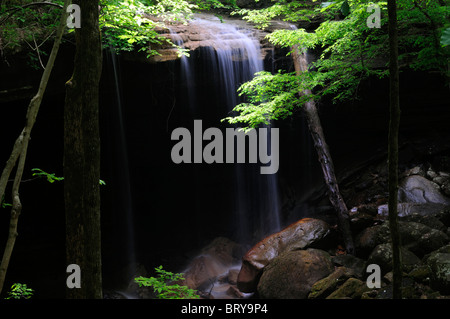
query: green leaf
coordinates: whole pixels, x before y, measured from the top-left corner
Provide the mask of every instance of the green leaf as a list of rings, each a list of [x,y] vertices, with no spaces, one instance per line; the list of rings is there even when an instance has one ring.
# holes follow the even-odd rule
[[[136,282],[141,286],[152,287],[154,292],[156,293],[156,297],[160,299],[198,299],[199,297],[196,292],[196,290],[191,289],[186,286],[178,285],[180,284],[175,283],[183,279],[183,274],[175,274],[171,272],[165,270],[160,266],[155,268],[154,268],[157,274],[157,277],[151,277],[147,278],[143,277],[139,277],[135,278],[135,282]]]

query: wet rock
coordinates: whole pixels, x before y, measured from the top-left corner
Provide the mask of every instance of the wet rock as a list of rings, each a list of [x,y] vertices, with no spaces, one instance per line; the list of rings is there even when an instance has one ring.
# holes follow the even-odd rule
[[[364,206],[356,207],[352,208],[349,213],[351,230],[354,232],[359,232],[368,227],[373,226],[377,222],[376,218],[377,212],[377,207],[374,205],[362,205]]]
[[[446,233],[427,226],[420,223],[399,221],[399,228],[402,244],[406,248],[408,249],[420,258],[429,253],[447,244],[449,240],[449,238]],[[390,232],[388,223],[386,222],[381,225],[377,225],[366,229],[356,236],[355,240],[355,244],[357,248],[357,252],[362,256],[366,256],[377,246],[381,244],[390,242]]]
[[[288,251],[280,255],[265,267],[257,287],[258,294],[261,298],[282,299],[302,299],[307,298],[314,283],[330,274],[334,269],[329,254],[323,250],[315,249],[302,250]]]
[[[426,172],[422,166],[416,166],[404,172],[403,176],[407,177],[413,175],[419,175],[423,177],[427,176],[426,175]]]
[[[408,276],[412,278],[413,280],[417,282],[426,283],[428,282],[431,275],[431,272],[429,267],[425,264],[426,265],[422,264],[416,267],[408,273]]]
[[[372,251],[377,245],[388,242],[390,234],[389,229],[386,224],[372,226],[365,229],[361,232],[355,237],[355,242],[356,250],[359,256],[366,258]]]
[[[242,266],[238,278],[237,286],[243,292],[254,292],[260,275],[263,268],[284,252],[307,248],[308,247],[317,246],[330,233],[331,229],[327,223],[321,220],[309,218],[305,218],[268,237],[267,237],[257,244],[246,253],[242,261]]]
[[[432,215],[437,215],[450,207],[448,204],[434,203],[414,203],[408,202],[406,203],[398,203],[397,208],[397,212],[399,217],[403,217],[416,214],[416,215],[427,216]],[[378,213],[380,216],[387,217],[389,211],[387,203],[382,205],[378,206]]]
[[[366,272],[366,261],[362,259],[352,255],[340,255],[336,256],[333,256],[332,259],[333,264],[338,267],[344,267],[352,272],[355,277],[359,279],[363,278]]]
[[[201,254],[210,256],[214,258],[222,263],[226,265],[230,265],[239,261],[243,254],[243,250],[242,246],[227,238],[223,237],[217,237],[208,245],[201,250]]]
[[[245,297],[244,296],[235,286],[230,286],[226,292],[227,295],[233,298],[241,299]]]
[[[429,268],[431,273],[430,278],[430,284],[433,289],[435,289],[444,294],[450,294],[450,246],[446,246],[430,254],[426,262]]]
[[[402,235],[402,239],[404,247],[408,249],[419,257],[423,257],[424,255],[445,245],[449,242],[449,237],[443,232],[429,227],[419,223],[409,222],[404,224],[403,230],[401,231]]]
[[[237,269],[230,269],[228,275],[228,282],[231,284],[235,285],[237,284],[237,280],[239,272],[239,270]]]
[[[358,279],[354,278],[350,278],[336,290],[325,299],[360,299],[364,292],[368,291],[369,289],[366,284],[366,283]]]
[[[430,168],[426,173],[426,176],[432,179],[433,179],[438,176],[438,174]]]
[[[399,190],[399,195],[400,201],[404,202],[421,203],[425,203],[450,204],[450,199],[442,194],[439,190],[439,186],[438,185],[423,177],[418,175],[413,175],[404,179],[400,185]]]
[[[192,289],[200,290],[204,289],[212,284],[216,279],[219,275],[227,271],[227,266],[208,255],[203,255],[195,258],[190,264],[187,270],[184,274],[185,280],[184,284]]]
[[[226,19],[226,23],[222,23],[216,16],[199,14],[193,19],[184,24],[178,23],[168,25],[171,31],[163,29],[157,31],[170,39],[175,43],[182,41],[182,47],[193,51],[202,48],[206,48],[229,50],[233,55],[233,59],[239,60],[247,57],[234,53],[243,48],[243,34],[251,35],[252,40],[256,43],[258,42],[262,44],[267,33],[261,30],[255,29],[245,21],[238,19]],[[147,59],[151,62],[162,62],[176,60],[180,58],[176,49],[171,46],[163,43],[161,46],[154,48],[160,53]],[[260,51],[262,60],[270,51],[263,47]],[[154,17],[148,17],[154,20]]]
[[[417,214],[413,214],[404,217],[400,219],[401,221],[414,222],[420,223],[429,227],[440,231],[445,232],[447,231],[447,227],[444,223],[439,220],[438,215],[432,216],[434,215],[425,215],[425,216]]]
[[[367,261],[367,265],[371,264],[375,264],[379,265],[383,274],[385,274],[392,270],[392,249],[391,244],[380,244],[373,250]],[[421,262],[419,258],[414,254],[407,249],[402,247],[401,250],[403,271],[410,271],[417,265]]]
[[[349,269],[345,267],[339,267],[332,273],[328,276],[314,283],[308,296],[308,299],[324,299],[334,291],[336,290],[336,288],[350,278],[355,276],[353,270]]]

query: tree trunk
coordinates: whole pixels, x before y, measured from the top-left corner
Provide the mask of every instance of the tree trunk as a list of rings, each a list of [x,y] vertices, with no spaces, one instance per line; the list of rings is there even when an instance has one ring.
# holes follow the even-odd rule
[[[66,83],[66,96],[64,116],[64,185],[66,220],[66,253],[67,263],[80,265],[81,272],[81,288],[67,289],[67,297],[73,299],[78,298],[98,299],[102,298],[100,207],[100,192],[99,188],[100,172],[99,102],[99,84],[102,66],[101,36],[99,26],[98,0],[77,0],[72,3],[79,5],[81,10],[81,28],[76,29],[76,52],[73,77]]]
[[[402,276],[401,252],[400,247],[401,243],[398,225],[397,209],[398,197],[398,136],[400,120],[399,83],[398,58],[398,48],[396,0],[388,0],[389,37],[390,57],[390,115],[388,149],[388,179],[389,199],[388,203],[389,215],[389,224],[392,244],[393,260],[393,299],[401,299],[402,295],[401,290]]]
[[[304,103],[303,109],[306,115],[308,125],[321,166],[324,176],[325,182],[328,188],[329,199],[336,210],[340,229],[344,242],[347,253],[354,254],[355,250],[351,233],[349,220],[348,209],[340,193],[332,159],[328,146],[325,139],[317,109],[313,100]],[[292,52],[296,72],[299,76],[303,72],[307,72],[307,62],[305,56],[299,52],[298,46],[294,46]],[[301,94],[310,94],[310,91],[306,91]]]
[[[40,107],[56,58],[66,26],[66,9],[70,1],[66,0],[64,4],[56,37],[46,66],[39,85],[38,91],[29,104],[26,117],[26,125],[17,139],[14,145],[13,149],[0,178],[0,199],[2,199],[10,176],[18,160],[19,161],[14,180],[12,191],[12,206],[8,238],[0,266],[0,292],[1,294],[4,284],[7,270],[18,233],[17,231],[18,221],[22,208],[19,191],[25,164],[29,141]]]

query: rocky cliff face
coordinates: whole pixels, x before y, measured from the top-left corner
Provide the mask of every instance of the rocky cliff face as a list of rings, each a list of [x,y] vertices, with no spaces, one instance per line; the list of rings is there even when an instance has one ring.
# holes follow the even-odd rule
[[[196,14],[193,19],[183,23],[167,23],[165,28],[157,30],[162,34],[166,35],[172,42],[188,50],[194,51],[200,48],[210,47],[218,49],[230,48],[237,49],[241,48],[240,36],[238,33],[248,34],[261,44],[261,58],[264,59],[268,53],[273,51],[274,47],[268,43],[265,37],[269,32],[276,29],[289,28],[289,24],[281,22],[274,22],[268,30],[264,31],[256,29],[246,22],[242,20],[234,18],[220,19],[213,15],[209,14]],[[156,48],[160,55],[151,56],[146,60],[151,63],[172,61],[180,58],[177,49],[167,44],[164,44]],[[233,26],[237,32],[230,32],[230,28],[225,28],[224,25]],[[127,55],[130,58],[137,58],[136,53]]]

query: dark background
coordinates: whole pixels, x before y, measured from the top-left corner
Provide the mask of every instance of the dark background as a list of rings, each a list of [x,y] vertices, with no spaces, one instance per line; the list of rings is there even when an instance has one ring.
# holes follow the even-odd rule
[[[215,75],[201,70],[203,64],[196,65],[203,76],[195,81],[200,93],[197,114],[191,115],[186,106],[185,83],[180,83],[180,61],[150,64],[131,60],[121,57],[118,63],[122,113],[119,113],[111,57],[105,50],[101,92],[102,178],[107,184],[101,187],[104,282],[106,288],[114,289],[124,282],[125,270],[131,261],[130,234],[135,244],[135,259],[149,269],[161,265],[170,270],[181,271],[191,256],[215,237],[222,236],[237,240],[236,221],[233,209],[235,194],[233,188],[233,166],[229,164],[173,164],[169,153],[176,142],[170,139],[171,132],[178,127],[192,128],[193,118],[203,119],[203,127],[221,127],[219,120],[227,115],[223,100],[217,92]],[[23,183],[20,191],[23,207],[19,222],[19,234],[8,271],[5,291],[14,282],[26,283],[36,291],[36,298],[64,298],[66,275],[63,182],[51,184],[43,179],[35,179]],[[361,100],[339,105],[323,100],[319,105],[322,123],[338,174],[343,174],[371,158],[386,152],[388,128],[388,80],[371,79],[360,85]],[[401,126],[402,162],[412,161],[416,155],[410,145],[418,141],[431,148],[444,148],[449,139],[449,88],[440,74],[406,71],[401,72],[401,96],[402,118]],[[278,175],[283,225],[299,219],[308,213],[301,204],[307,194],[323,185],[321,173],[300,109],[293,117],[274,123],[280,130],[280,167]],[[32,135],[24,179],[32,179],[31,169],[37,167],[62,177],[64,84],[71,75],[74,49],[70,44],[64,44],[60,53]],[[0,94],[0,163],[5,163],[15,139],[23,128],[26,109],[40,78],[40,71],[34,71],[26,65],[25,57],[17,56],[0,65],[0,91],[32,86],[19,92],[16,96]],[[10,210],[0,209],[0,248],[6,242]],[[275,68],[293,69],[281,50],[275,57]],[[132,211],[132,235],[127,229],[127,211]],[[265,64],[271,67],[273,57],[269,57]],[[123,120],[123,136],[120,124],[120,114]],[[248,170],[256,169],[250,165],[243,165]],[[201,51],[195,55],[201,62]]]

